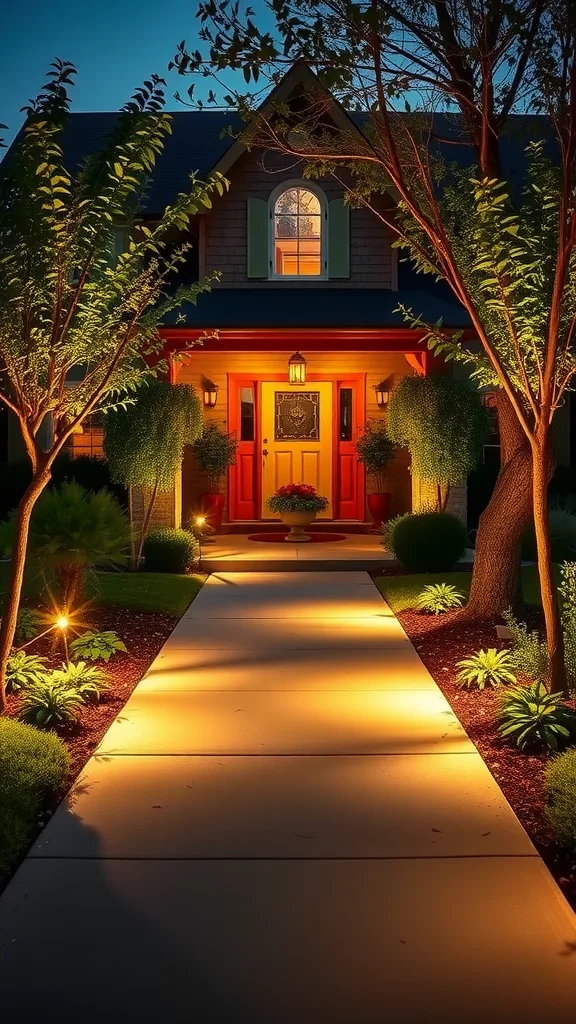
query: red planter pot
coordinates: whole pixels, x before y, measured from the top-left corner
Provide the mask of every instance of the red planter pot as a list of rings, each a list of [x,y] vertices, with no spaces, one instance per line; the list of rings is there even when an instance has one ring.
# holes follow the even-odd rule
[[[221,493],[203,493],[201,497],[202,510],[206,517],[207,523],[211,528],[217,531],[221,528],[225,501],[225,495]]]
[[[391,494],[387,492],[369,493],[367,496],[367,506],[373,521],[373,528],[374,532],[379,531],[383,522],[388,520],[391,500]]]

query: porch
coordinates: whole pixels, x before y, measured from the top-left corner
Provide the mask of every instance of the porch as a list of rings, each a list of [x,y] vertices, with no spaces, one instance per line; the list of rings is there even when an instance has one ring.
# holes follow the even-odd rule
[[[267,534],[229,533],[215,536],[202,542],[201,559],[201,568],[208,573],[228,571],[304,572],[337,570],[348,571],[372,571],[394,563],[394,559],[382,546],[379,535],[341,531],[336,532],[339,524],[335,524],[334,534],[326,533],[324,542],[288,543],[280,539],[276,542],[252,539]],[[280,524],[271,524],[271,531],[278,532]],[[328,539],[340,535],[340,540]]]

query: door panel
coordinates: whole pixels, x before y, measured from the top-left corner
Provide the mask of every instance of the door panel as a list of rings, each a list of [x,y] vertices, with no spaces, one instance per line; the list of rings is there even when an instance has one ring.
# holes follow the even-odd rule
[[[279,487],[289,483],[307,483],[316,487],[318,493],[329,498],[331,506],[319,518],[332,518],[332,396],[333,386],[331,382],[313,382],[293,388],[285,382],[262,382],[262,477],[263,517],[269,516],[264,500]]]

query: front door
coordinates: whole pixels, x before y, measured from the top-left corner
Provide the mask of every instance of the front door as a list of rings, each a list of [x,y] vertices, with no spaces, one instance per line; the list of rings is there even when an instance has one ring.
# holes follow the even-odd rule
[[[330,498],[330,507],[318,518],[332,518],[332,400],[333,386],[331,382],[315,382],[295,387],[283,382],[263,382],[261,396],[262,422],[262,515],[267,518],[266,500],[278,487],[291,483],[304,483],[313,485],[320,495]]]

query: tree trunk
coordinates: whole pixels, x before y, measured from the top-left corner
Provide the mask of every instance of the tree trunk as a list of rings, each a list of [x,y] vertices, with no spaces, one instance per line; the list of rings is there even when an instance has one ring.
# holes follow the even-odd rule
[[[519,574],[522,536],[529,521],[532,509],[532,455],[529,443],[504,392],[498,391],[495,396],[499,424],[502,464],[491,499],[479,520],[474,566],[469,600],[458,617],[465,619],[491,618],[502,614],[508,607],[518,607],[520,588]],[[553,469],[550,461],[549,472]]]
[[[549,527],[548,496],[548,453],[550,446],[549,427],[538,435],[532,447],[533,487],[533,507],[537,552],[537,558],[542,606],[544,615],[549,663],[549,684],[551,693],[563,693],[566,688],[566,676],[564,658],[564,645],[559,606],[553,579],[552,557]]]
[[[30,520],[34,505],[50,480],[50,471],[44,469],[34,476],[23,497],[18,508],[15,534],[12,548],[10,577],[4,605],[0,629],[0,712],[4,710],[6,697],[6,669],[13,643],[17,622],[26,558]]]
[[[153,488],[148,506],[141,526],[139,542],[136,557],[136,571],[139,567],[142,556],[143,547],[152,515],[158,492],[158,482],[156,482]]]

